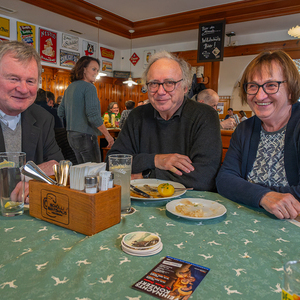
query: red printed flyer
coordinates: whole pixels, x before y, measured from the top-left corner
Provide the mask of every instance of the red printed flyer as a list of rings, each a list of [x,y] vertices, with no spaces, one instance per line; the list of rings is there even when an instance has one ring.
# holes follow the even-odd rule
[[[135,289],[142,291],[159,299],[166,299],[170,300],[181,299],[188,299],[209,271],[210,269],[202,266],[178,259],[168,256],[167,256],[149,272],[131,287]]]

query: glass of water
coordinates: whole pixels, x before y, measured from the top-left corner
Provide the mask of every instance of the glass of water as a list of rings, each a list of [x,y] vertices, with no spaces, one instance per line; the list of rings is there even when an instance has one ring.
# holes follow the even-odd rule
[[[132,160],[132,155],[124,154],[114,154],[108,156],[109,165],[109,169],[114,175],[114,184],[121,186],[121,212],[126,213],[130,212],[131,208],[130,187],[131,174]]]
[[[25,186],[25,176],[21,173],[20,169],[26,162],[26,154],[23,152],[0,152],[0,196],[1,212],[3,216],[14,216],[23,214],[24,210]]]
[[[300,261],[288,261],[284,266],[284,279],[282,291],[282,299],[289,300],[293,300],[300,299]]]

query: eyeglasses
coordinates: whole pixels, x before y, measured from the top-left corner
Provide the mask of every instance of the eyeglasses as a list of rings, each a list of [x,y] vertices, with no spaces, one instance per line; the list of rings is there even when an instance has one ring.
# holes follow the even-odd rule
[[[243,85],[244,87],[245,92],[249,95],[256,95],[261,87],[262,87],[264,92],[267,94],[274,94],[278,92],[279,88],[281,83],[284,83],[288,81],[270,81],[268,82],[267,82],[262,85],[260,85],[256,83],[246,83]]]
[[[157,92],[161,84],[166,92],[170,92],[174,91],[176,84],[184,80],[182,79],[181,79],[177,81],[166,81],[162,83],[158,82],[148,82],[146,83],[147,87],[150,92]]]

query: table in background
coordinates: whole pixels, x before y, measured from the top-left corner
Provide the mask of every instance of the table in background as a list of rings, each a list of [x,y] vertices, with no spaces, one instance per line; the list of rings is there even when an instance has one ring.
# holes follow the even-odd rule
[[[137,210],[134,214],[123,217],[120,223],[91,237],[80,234],[29,216],[28,211],[22,216],[10,218],[0,217],[1,248],[0,255],[0,298],[12,300],[33,299],[88,299],[92,300],[129,299],[156,299],[130,287],[167,255],[201,265],[212,269],[194,292],[192,299],[240,299],[244,300],[263,299],[281,299],[280,287],[282,286],[283,272],[282,266],[286,261],[299,259],[300,240],[298,227],[285,220],[277,220],[263,211],[249,208],[226,199],[215,193],[188,191],[184,197],[198,197],[217,201],[227,208],[227,214],[217,219],[202,221],[191,221],[173,216],[165,210],[165,204],[169,201],[132,201],[133,207]],[[158,254],[148,257],[138,257],[125,254],[120,247],[121,240],[124,235],[134,231],[150,231],[159,234],[163,243],[163,250]]]
[[[105,161],[106,155],[110,148],[107,148],[107,142],[104,136],[105,135],[100,135],[102,136],[98,136],[98,140],[99,146],[101,151],[102,161]],[[120,128],[107,128],[109,132],[114,139],[116,139],[121,130]]]

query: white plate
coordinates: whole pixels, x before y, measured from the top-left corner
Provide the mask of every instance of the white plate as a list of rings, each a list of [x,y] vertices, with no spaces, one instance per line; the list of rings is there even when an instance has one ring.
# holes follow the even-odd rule
[[[143,257],[144,256],[151,256],[156,254],[160,252],[163,248],[163,244],[161,242],[160,247],[153,251],[145,253],[144,252],[140,253],[135,253],[127,249],[122,247],[122,250],[126,253],[130,255]]]
[[[134,180],[131,180],[131,185],[133,185],[137,187],[137,188],[142,187],[146,184],[150,186],[157,186],[163,183],[168,183],[174,186],[174,188],[185,188],[185,186],[183,184],[176,182],[166,180],[154,179],[138,179]],[[186,190],[180,191],[176,191],[176,189],[174,193],[171,197],[151,198],[144,198],[131,196],[132,199],[141,200],[143,201],[148,200],[153,201],[170,199],[178,197],[182,195],[186,192]]]
[[[211,219],[215,218],[220,217],[226,213],[227,209],[223,205],[219,203],[214,201],[197,198],[184,198],[195,204],[201,204],[203,209],[204,215],[203,217],[191,217],[180,214],[176,211],[176,206],[182,204],[181,201],[182,199],[174,200],[168,203],[167,202],[166,208],[169,212],[177,216],[188,219],[195,220],[202,220]]]

